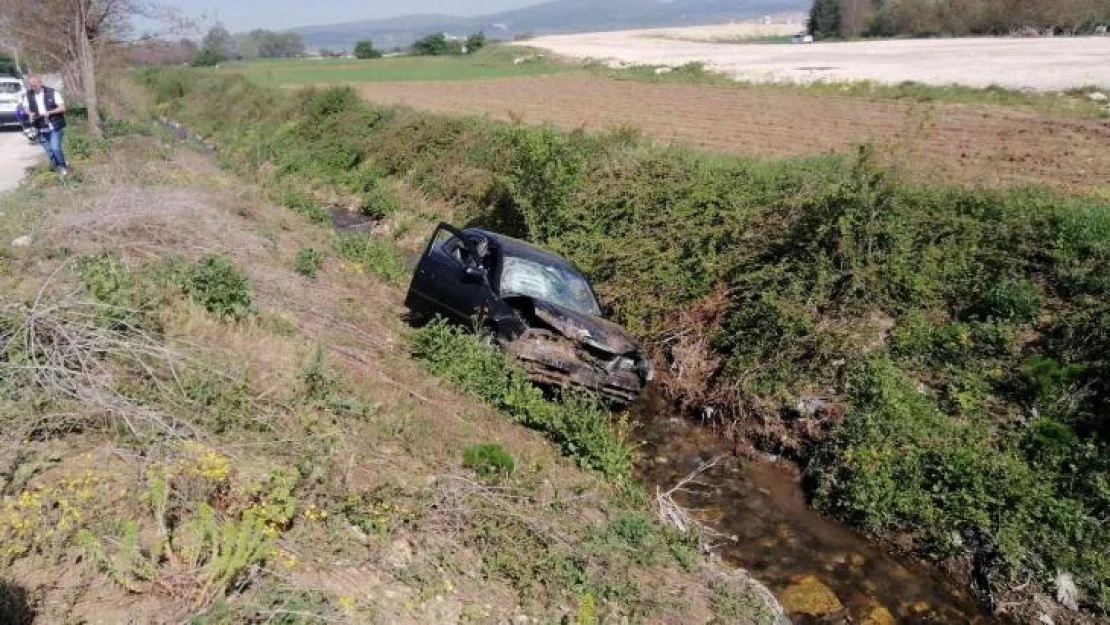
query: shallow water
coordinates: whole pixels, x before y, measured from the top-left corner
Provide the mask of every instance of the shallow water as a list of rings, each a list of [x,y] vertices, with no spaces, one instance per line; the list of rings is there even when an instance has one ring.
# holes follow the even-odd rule
[[[333,227],[340,232],[355,232],[362,231],[369,232],[375,224],[375,220],[358,212],[339,206],[334,205],[327,208]]]
[[[972,599],[949,583],[939,574],[918,563],[894,556],[852,529],[823,517],[808,507],[796,469],[784,463],[743,460],[729,453],[729,446],[713,432],[675,414],[658,398],[649,397],[633,411],[639,423],[635,437],[642,442],[642,457],[636,473],[643,485],[667,491],[706,463],[722,456],[717,464],[700,475],[696,484],[673,498],[709,528],[735,539],[718,541],[717,551],[726,561],[746,569],[778,595],[802,579],[811,575],[834,592],[845,609],[820,617],[790,614],[794,623],[823,623],[864,622],[878,604],[888,609],[898,623],[958,624],[991,622],[985,611]]]

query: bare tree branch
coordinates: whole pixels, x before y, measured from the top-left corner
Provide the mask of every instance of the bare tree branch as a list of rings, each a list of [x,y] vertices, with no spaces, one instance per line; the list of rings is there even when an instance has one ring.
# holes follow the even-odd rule
[[[173,10],[144,0],[0,0],[0,31],[16,41],[19,47],[51,63],[64,77],[67,88],[74,100],[85,103],[94,135],[101,133],[97,78],[97,69],[101,59],[109,49],[129,42],[135,18],[173,17],[179,14]]]

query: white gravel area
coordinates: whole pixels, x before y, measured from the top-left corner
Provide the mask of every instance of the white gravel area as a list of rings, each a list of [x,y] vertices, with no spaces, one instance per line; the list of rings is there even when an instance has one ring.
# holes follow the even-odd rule
[[[1110,88],[1110,36],[1039,38],[980,38],[893,40],[804,44],[713,43],[728,29],[723,26],[676,29],[625,31],[547,36],[519,43],[571,58],[601,60],[615,66],[644,65],[675,67],[695,61],[739,79],[758,82],[799,82],[868,80],[882,83],[917,82],[936,85],[956,84],[977,87],[997,86],[1042,91],[1058,91],[1087,86]]]

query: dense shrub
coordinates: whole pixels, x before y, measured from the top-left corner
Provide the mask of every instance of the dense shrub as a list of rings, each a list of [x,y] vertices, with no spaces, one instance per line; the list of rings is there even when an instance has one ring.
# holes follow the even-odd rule
[[[185,293],[196,303],[202,306],[211,314],[224,318],[235,320],[242,319],[252,313],[252,299],[249,279],[246,274],[229,259],[222,256],[206,256],[199,261],[189,270],[182,286]]]
[[[323,262],[324,257],[322,252],[313,248],[305,247],[298,251],[298,253],[294,260],[294,270],[301,275],[310,278],[315,278]]]
[[[192,67],[214,67],[227,60],[227,57],[221,51],[210,48],[202,48],[197,52],[192,61]]]
[[[356,58],[364,60],[382,58],[382,53],[375,48],[372,41],[368,39],[357,41],[354,50],[354,54]]]
[[[463,466],[473,470],[480,476],[484,478],[492,478],[512,475],[515,468],[515,463],[510,453],[501,445],[497,443],[487,443],[479,445],[469,446],[463,450]]]
[[[462,54],[462,44],[457,41],[448,39],[446,35],[442,33],[434,33],[426,36],[414,42],[411,48],[411,54],[419,56],[436,56],[457,55]]]
[[[985,548],[992,562],[980,572],[1007,582],[1019,579],[1022,571],[1033,570],[1047,579],[1059,571],[1079,571],[1081,580],[1097,592],[1096,602],[1108,601],[1106,580],[1110,578],[1110,530],[1101,519],[1110,504],[1110,455],[1096,443],[1083,441],[1070,427],[1048,418],[1038,419],[1015,431],[997,432],[988,421],[957,418],[940,410],[933,399],[924,394],[889,361],[881,359],[863,364],[852,380],[855,413],[809,470],[819,481],[818,502],[874,531],[924,532],[923,548],[947,557],[974,543]]]

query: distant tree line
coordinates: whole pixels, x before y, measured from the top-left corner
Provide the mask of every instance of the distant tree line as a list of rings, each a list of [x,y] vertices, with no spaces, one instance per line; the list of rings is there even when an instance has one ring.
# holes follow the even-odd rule
[[[487,46],[489,42],[484,32],[475,33],[465,38],[451,37],[442,32],[428,35],[419,39],[413,43],[410,49],[410,53],[415,56],[455,56],[473,53]],[[383,57],[382,51],[376,48],[372,40],[366,39],[356,42],[352,54],[359,59],[374,59]]]
[[[448,37],[445,33],[437,33],[429,35],[418,40],[414,43],[411,50],[412,54],[419,56],[447,56],[473,53],[485,47],[488,42],[486,35],[482,32],[478,32],[464,39]]]
[[[809,30],[817,38],[854,37],[1002,35],[1029,30],[1059,34],[1075,34],[1090,33],[1110,23],[1110,0],[815,0],[810,15]]]
[[[278,32],[258,29],[246,33],[234,35],[240,59],[267,58],[294,58],[303,55],[305,51],[305,47],[302,37],[296,32]]]
[[[259,29],[244,33],[233,35],[222,25],[218,24],[210,29],[203,39],[200,48],[196,53],[193,64],[199,66],[212,66],[228,60],[246,60],[262,58],[295,58],[304,54],[305,46],[301,36],[294,32],[277,32]]]
[[[366,39],[357,42],[354,48],[354,56],[359,59],[373,59],[382,57],[383,55],[380,51],[375,48],[372,40]]]
[[[110,64],[128,67],[178,65],[188,63],[194,60],[199,49],[198,45],[193,41],[186,38],[178,41],[171,41],[155,40],[139,42],[119,49],[109,60]]]

